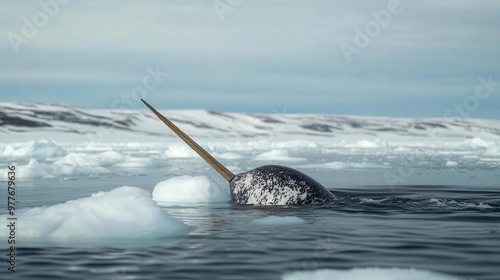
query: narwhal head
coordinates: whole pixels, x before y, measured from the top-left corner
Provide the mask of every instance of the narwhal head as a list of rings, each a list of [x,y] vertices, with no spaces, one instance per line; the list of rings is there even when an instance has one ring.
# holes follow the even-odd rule
[[[304,173],[288,167],[276,165],[266,165],[238,174],[230,181],[231,197],[233,202],[239,204],[268,205],[292,205],[315,204],[323,204],[333,202],[336,198],[334,195],[315,180]]]
[[[274,165],[269,165],[256,168],[246,172],[235,175],[219,162],[174,124],[141,98],[141,101],[175,133],[223,177],[228,181],[230,185],[231,197],[233,202],[239,204],[270,205],[291,205],[314,204],[321,204],[333,202],[336,198],[333,194],[316,181],[307,175],[289,167]]]

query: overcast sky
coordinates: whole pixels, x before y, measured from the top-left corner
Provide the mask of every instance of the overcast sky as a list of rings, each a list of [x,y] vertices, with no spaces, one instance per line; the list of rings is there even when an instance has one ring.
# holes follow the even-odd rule
[[[1,0],[0,18],[0,102],[36,102],[63,103],[89,108],[145,108],[135,101],[141,96],[158,108],[178,109],[199,108],[221,111],[277,113],[316,113],[397,116],[471,117],[500,119],[500,0],[469,1],[353,0],[336,1],[332,0],[177,0],[107,0],[41,0],[40,3],[49,3],[48,8],[41,7],[38,1]]]

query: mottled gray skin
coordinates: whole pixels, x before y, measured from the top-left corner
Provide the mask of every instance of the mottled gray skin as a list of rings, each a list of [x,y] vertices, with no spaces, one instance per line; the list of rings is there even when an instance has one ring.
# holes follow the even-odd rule
[[[232,202],[238,204],[267,205],[293,205],[316,204],[324,204],[333,202],[336,198],[333,194],[312,178],[294,169],[288,167],[273,165],[267,165],[236,175],[230,182],[230,187]]]

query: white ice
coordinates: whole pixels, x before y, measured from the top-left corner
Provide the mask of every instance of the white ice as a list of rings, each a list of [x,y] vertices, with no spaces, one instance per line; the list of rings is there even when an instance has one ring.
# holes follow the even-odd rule
[[[98,167],[96,166],[107,167],[112,166],[126,161],[126,157],[119,153],[115,151],[105,151],[103,152],[93,153],[78,152],[74,152],[67,155],[59,159],[54,162],[56,164],[72,166],[89,166]]]
[[[363,162],[356,163],[348,162],[340,162],[336,161],[334,162],[330,162],[314,164],[301,165],[297,167],[306,168],[327,169],[337,170],[346,169],[351,169],[349,170],[358,169],[383,169],[388,167],[386,165],[380,164],[371,163]]]
[[[372,148],[376,148],[380,146],[380,145],[374,142],[365,139],[359,140],[352,144],[348,143],[347,142],[345,146],[351,148],[368,148],[368,149]]]
[[[287,151],[286,150],[278,149],[274,149],[260,154],[255,157],[255,160],[272,161],[298,161],[305,160],[304,158],[290,157]]]
[[[22,143],[6,144],[0,151],[0,156],[7,157],[17,158],[21,157],[42,158],[50,158],[63,156],[67,154],[65,150],[55,142],[50,140],[38,140],[36,141],[30,141],[26,143]],[[2,148],[1,144],[0,148]]]
[[[428,271],[412,269],[394,268],[355,268],[350,270],[322,269],[324,270],[307,271],[286,273],[282,278],[284,280],[301,280],[303,279],[314,280],[367,280],[365,279],[376,280],[452,280],[458,280],[458,278]]]
[[[423,119],[375,117],[335,116],[331,115],[216,113],[200,110],[180,110],[162,112],[224,164],[239,170],[248,170],[251,164],[243,164],[243,160],[264,161],[268,164],[279,163],[294,167],[339,170],[399,168],[404,159],[415,159],[419,162],[437,163],[437,166],[452,167],[454,161],[466,169],[467,165],[496,169],[500,167],[500,121],[490,120],[468,119],[459,121],[445,118]],[[189,164],[195,160],[202,162],[196,154],[147,110],[95,110],[52,105],[0,103],[1,112],[12,117],[21,117],[30,121],[45,122],[48,126],[38,127],[20,127],[13,124],[0,124],[0,162],[15,163],[21,171],[18,178],[22,180],[33,180],[37,178],[57,178],[75,175],[81,176],[108,173],[125,169],[152,169],[169,167],[183,169],[182,164]],[[62,114],[71,113],[79,122],[53,119],[54,111]],[[89,120],[106,122],[108,126],[87,125]],[[0,166],[0,178],[5,178],[5,166]],[[384,157],[388,159],[400,158],[403,160],[376,161]],[[338,128],[330,131],[321,129],[331,126]],[[115,127],[125,122],[130,124],[126,127]],[[361,161],[366,154],[374,157]]]
[[[54,163],[50,164],[40,163],[35,159],[33,158],[25,165],[21,165],[13,164],[16,168],[16,180],[20,180],[22,181],[37,178],[59,178],[60,176],[81,175],[101,174],[105,173],[109,173],[109,171],[103,167],[99,166],[93,166],[85,164],[81,165],[65,164],[60,164]],[[7,168],[3,168],[5,169],[0,169],[0,178],[7,179]]]
[[[20,243],[27,242],[61,242],[84,243],[107,243],[135,240],[146,240],[186,234],[188,230],[187,226],[173,217],[153,201],[149,192],[136,187],[123,186],[107,192],[96,193],[91,196],[77,199],[56,205],[17,210],[17,239]],[[0,229],[0,239],[8,236],[7,227],[3,226]],[[6,221],[7,215],[2,215],[0,219]]]
[[[199,156],[193,151],[193,150],[183,143],[182,144],[176,145],[175,145],[168,147],[164,154],[166,157],[171,158],[190,158]]]
[[[216,184],[212,184],[207,176],[178,176],[158,183],[154,188],[152,195],[154,200],[163,205],[186,205],[201,204],[226,203],[231,200],[229,192],[229,185],[225,186],[220,186]]]
[[[393,164],[401,164],[402,161],[376,161],[362,158],[366,155],[373,155],[380,159],[417,158],[421,162],[428,162],[431,157],[433,162],[443,162],[444,167],[462,166],[478,164],[498,169],[500,161],[500,141],[487,140],[477,137],[471,139],[426,143],[424,139],[417,139],[413,142],[389,141],[382,145],[380,140],[369,144],[364,140],[329,142],[322,138],[317,138],[317,145],[310,141],[274,141],[256,140],[227,142],[226,140],[205,142],[200,140],[200,145],[205,146],[219,161],[235,170],[249,170],[247,165],[239,165],[243,159],[254,159],[254,161],[264,161],[268,164],[287,162],[290,167],[303,168],[342,170],[398,168]],[[20,171],[18,175],[19,180],[32,180],[38,178],[57,178],[75,175],[82,176],[114,173],[112,171],[136,168],[150,169],[167,167],[174,162],[180,166],[171,166],[177,168],[191,160],[203,164],[201,159],[183,143],[176,139],[174,143],[143,143],[121,142],[118,138],[115,143],[60,143],[49,140],[41,140],[4,144],[0,143],[0,161],[16,164]],[[0,167],[0,178],[6,178],[6,167]],[[336,154],[344,156],[343,160],[337,160]]]
[[[264,225],[280,226],[289,225],[302,224],[306,222],[302,219],[294,216],[267,216],[269,217],[264,217],[253,220],[252,223],[254,223]]]
[[[452,210],[476,209],[490,209],[494,208],[491,205],[487,204],[481,202],[477,204],[464,202],[458,202],[455,200],[453,200],[432,198],[428,200],[430,204],[439,207],[443,207]]]
[[[448,160],[445,164],[445,166],[450,167],[454,167],[458,165],[458,164],[457,162]]]

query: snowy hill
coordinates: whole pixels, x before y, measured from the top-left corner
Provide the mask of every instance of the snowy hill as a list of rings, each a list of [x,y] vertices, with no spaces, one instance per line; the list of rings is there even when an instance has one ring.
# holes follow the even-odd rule
[[[403,118],[293,114],[220,113],[202,110],[160,110],[169,118],[213,155],[234,171],[245,170],[265,164],[285,162],[287,166],[302,169],[356,170],[369,169],[387,170],[388,174],[399,174],[405,170],[401,166],[411,167],[411,174],[417,174],[414,168],[497,169],[500,165],[500,121],[472,119]],[[186,169],[206,172],[207,165],[186,145],[146,108],[142,110],[94,110],[58,105],[0,103],[0,161],[17,163],[19,167],[19,175],[24,181],[36,178],[63,178],[68,179],[94,177],[104,174],[121,174],[127,170],[140,168],[150,170],[158,169],[168,174],[185,173]],[[0,168],[0,179],[8,174],[6,169]]]
[[[477,137],[490,140],[500,140],[500,121],[475,119],[415,118],[403,118],[294,114],[223,113],[201,110],[159,110],[190,135],[198,139],[250,139],[258,137],[284,140],[303,139],[327,140],[338,139],[401,139],[410,138],[455,139],[459,140]],[[131,142],[144,141],[149,142],[166,141],[166,137],[175,138],[174,134],[147,109],[137,110],[99,110],[57,105],[17,103],[0,103],[0,142],[4,143],[44,139],[48,139],[64,142],[78,142],[87,140],[91,142]]]

